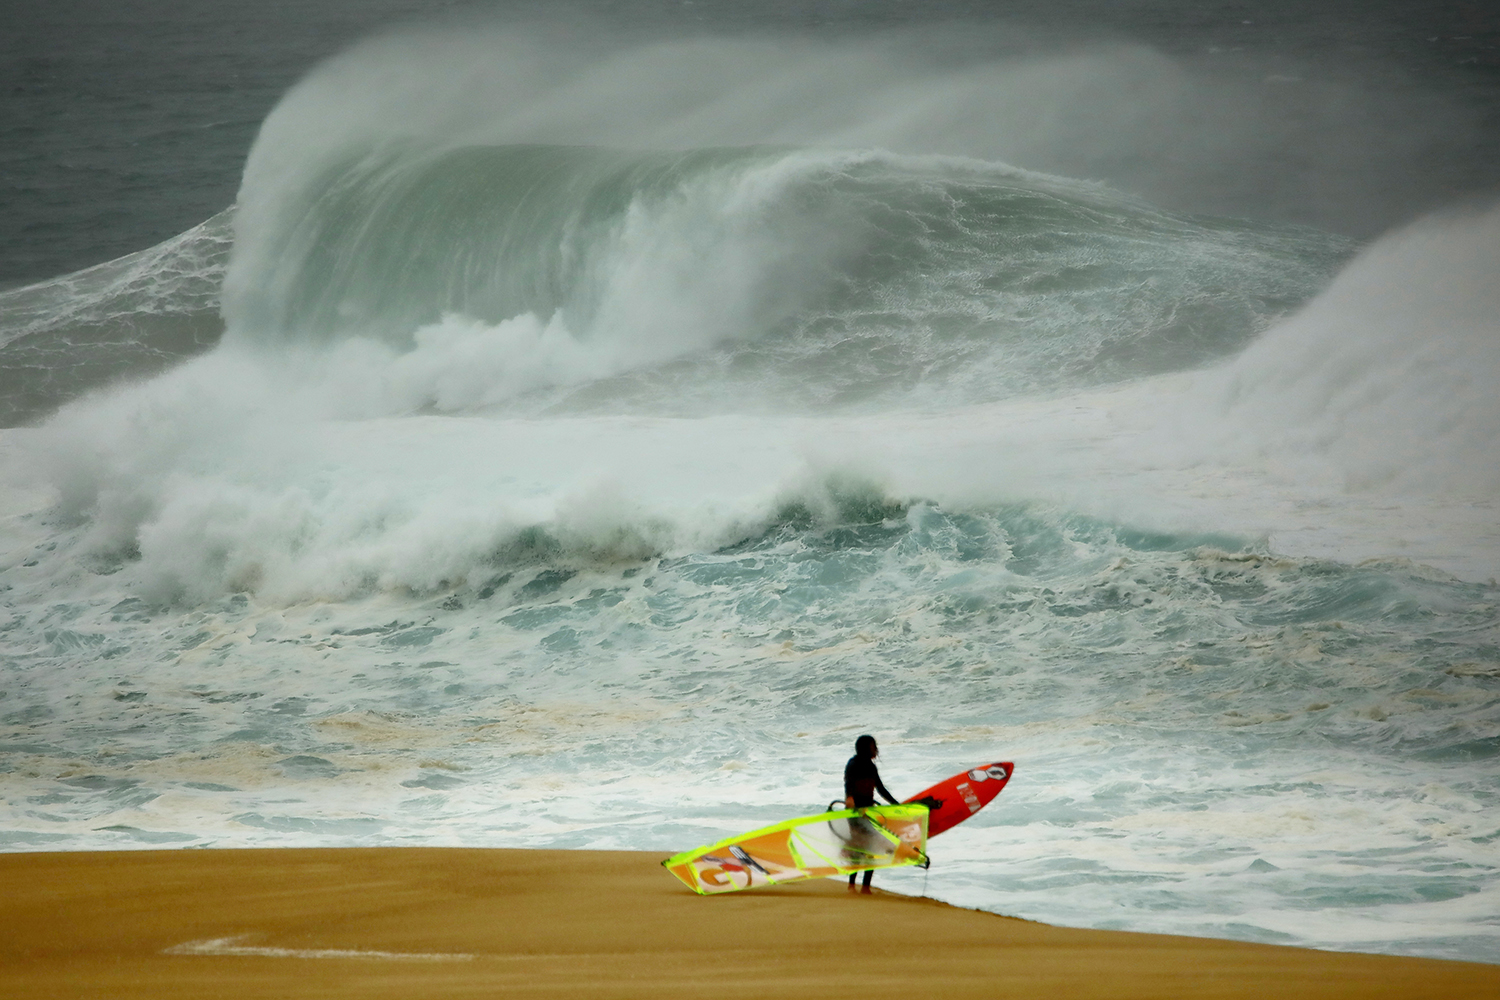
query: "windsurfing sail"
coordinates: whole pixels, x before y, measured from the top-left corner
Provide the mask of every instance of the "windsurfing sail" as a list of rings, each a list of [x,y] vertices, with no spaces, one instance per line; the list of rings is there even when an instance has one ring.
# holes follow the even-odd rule
[[[919,803],[837,810],[789,820],[673,856],[661,863],[698,894],[713,894],[873,869],[926,864],[928,808]]]

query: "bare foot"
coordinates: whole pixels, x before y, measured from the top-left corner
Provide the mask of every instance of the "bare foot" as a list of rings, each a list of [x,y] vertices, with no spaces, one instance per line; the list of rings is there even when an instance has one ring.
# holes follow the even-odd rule
[[[872,894],[872,888],[867,885],[860,890],[862,894]]]

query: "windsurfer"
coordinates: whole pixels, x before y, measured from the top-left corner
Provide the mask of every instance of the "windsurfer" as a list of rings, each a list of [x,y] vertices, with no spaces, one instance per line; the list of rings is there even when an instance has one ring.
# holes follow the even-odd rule
[[[875,738],[868,734],[857,737],[854,755],[847,762],[844,775],[846,808],[854,809],[875,806],[877,792],[893,805],[898,802],[883,784],[874,761],[879,752]],[[869,820],[860,817],[850,819],[851,847],[858,849],[859,842],[877,836],[868,826]],[[873,870],[865,869],[862,892],[870,894]],[[856,891],[856,872],[849,875],[849,892]]]

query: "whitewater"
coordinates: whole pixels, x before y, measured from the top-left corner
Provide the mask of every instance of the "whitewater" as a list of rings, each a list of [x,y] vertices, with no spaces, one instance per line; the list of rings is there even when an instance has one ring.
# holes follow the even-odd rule
[[[931,844],[932,870],[881,875],[887,888],[1047,922],[1500,962],[1500,525],[1499,521],[1500,211],[1478,206],[1424,219],[1365,244],[1309,227],[1172,212],[1099,183],[1010,167],[991,137],[1088,88],[1174,72],[1163,57],[1129,46],[1048,60],[922,64],[888,40],[835,44],[709,39],[592,51],[493,30],[380,36],[323,65],[290,91],[261,127],[234,207],[168,242],[96,268],[0,294],[0,400],[17,426],[0,433],[0,849],[410,844],[678,851],[826,804],[857,734],[877,735],[886,785],[906,795],[972,763],[1012,759],[1016,778],[988,810]]]

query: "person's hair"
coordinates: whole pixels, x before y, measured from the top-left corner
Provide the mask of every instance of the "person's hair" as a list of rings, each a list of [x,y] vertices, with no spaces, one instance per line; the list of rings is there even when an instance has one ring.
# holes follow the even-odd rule
[[[861,756],[869,757],[871,753],[876,747],[876,739],[871,735],[866,734],[858,737],[855,744],[856,753]]]

